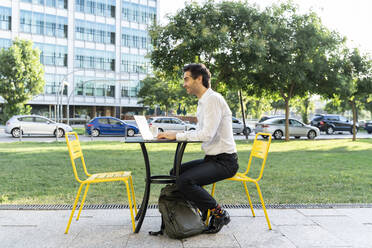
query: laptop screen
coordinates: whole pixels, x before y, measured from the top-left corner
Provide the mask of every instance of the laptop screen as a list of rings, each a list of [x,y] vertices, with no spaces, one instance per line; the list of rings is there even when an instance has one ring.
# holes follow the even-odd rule
[[[143,139],[146,140],[153,140],[154,138],[149,128],[149,126],[145,117],[146,116],[142,116],[134,115],[134,117]]]

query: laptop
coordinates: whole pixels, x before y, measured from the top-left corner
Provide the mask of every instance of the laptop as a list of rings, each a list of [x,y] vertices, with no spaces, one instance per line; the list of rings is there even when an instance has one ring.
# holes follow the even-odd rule
[[[146,140],[157,140],[157,137],[154,137],[150,130],[148,123],[145,117],[145,116],[134,115],[135,120],[139,129],[143,139]]]

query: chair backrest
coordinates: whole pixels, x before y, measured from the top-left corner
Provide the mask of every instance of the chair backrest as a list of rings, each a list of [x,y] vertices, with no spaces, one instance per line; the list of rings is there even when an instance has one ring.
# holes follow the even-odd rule
[[[244,172],[245,176],[249,171],[251,167],[252,160],[254,157],[262,160],[261,165],[260,173],[258,177],[257,176],[256,181],[259,181],[262,177],[266,161],[272,138],[271,134],[267,133],[257,133],[255,137],[250,156],[247,168],[248,169]],[[259,135],[260,136],[261,136],[265,139],[261,140],[258,140]]]
[[[88,173],[84,159],[83,153],[81,148],[78,136],[76,132],[69,132],[65,134],[66,143],[68,148],[69,154],[71,161],[75,177],[77,181],[82,182],[79,177],[78,174],[76,167],[75,160],[79,158],[81,159],[81,161],[83,168],[84,172],[86,176],[90,176],[90,174]],[[70,139],[70,135],[75,137],[75,139]]]

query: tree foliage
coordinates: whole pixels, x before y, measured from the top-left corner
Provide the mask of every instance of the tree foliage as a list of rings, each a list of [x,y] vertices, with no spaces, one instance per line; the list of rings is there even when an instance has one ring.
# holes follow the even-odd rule
[[[29,113],[31,109],[30,106],[25,106],[27,101],[31,100],[33,96],[37,95],[43,92],[45,82],[44,79],[44,70],[42,64],[40,64],[40,51],[32,48],[33,45],[31,41],[15,39],[12,45],[9,49],[2,49],[0,52],[0,95],[5,99],[4,114],[4,119],[7,119],[16,114],[22,114]]]
[[[329,60],[330,55],[343,40],[337,34],[326,29],[322,24],[318,16],[312,12],[302,15],[297,13],[297,7],[290,3],[279,5],[274,5],[262,11],[246,2],[232,2],[226,1],[219,3],[208,1],[201,5],[194,2],[188,4],[174,16],[169,17],[169,24],[162,26],[153,26],[150,31],[154,48],[151,54],[151,62],[156,69],[163,72],[167,77],[174,78],[181,77],[181,67],[187,63],[202,62],[212,71],[212,87],[219,92],[230,91],[241,89],[249,95],[260,97],[264,95],[270,95],[274,98],[280,97],[286,102],[286,139],[289,140],[288,125],[289,103],[292,98],[305,96],[310,92],[317,92],[317,84],[334,80],[332,64]]]

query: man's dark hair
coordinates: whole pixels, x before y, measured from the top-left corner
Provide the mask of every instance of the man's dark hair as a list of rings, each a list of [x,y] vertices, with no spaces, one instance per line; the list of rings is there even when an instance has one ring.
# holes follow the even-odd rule
[[[190,71],[191,75],[194,80],[201,75],[202,77],[202,83],[204,87],[209,88],[210,88],[210,80],[211,74],[207,67],[203,64],[199,64],[194,63],[186,65],[185,65],[183,69],[183,72]]]

